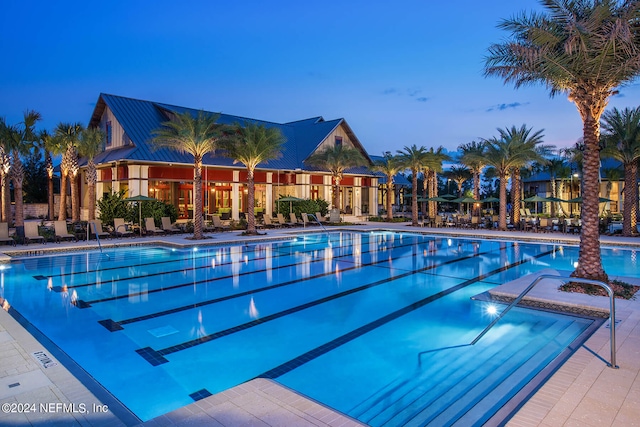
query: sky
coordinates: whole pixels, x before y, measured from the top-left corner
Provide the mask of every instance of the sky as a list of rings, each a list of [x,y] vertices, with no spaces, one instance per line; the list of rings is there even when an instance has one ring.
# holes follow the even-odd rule
[[[369,153],[375,155],[409,146],[442,147],[454,151],[461,144],[498,135],[497,128],[526,125],[536,131],[544,128],[544,143],[564,148],[576,142],[582,134],[582,123],[574,105],[563,95],[551,98],[543,85],[516,89],[495,77],[485,78],[482,72],[490,44],[504,41],[509,34],[497,28],[499,21],[540,7],[537,0],[506,0],[437,2],[433,0],[351,0],[299,1],[140,0],[84,1],[3,0],[0,18],[0,114],[10,124],[20,123],[24,110],[37,110],[44,117],[38,128],[52,130],[60,121],[88,123],[100,92],[281,123],[319,116],[330,119],[344,118]],[[621,88],[620,94],[612,98],[609,107],[637,107],[640,87],[637,83]]]

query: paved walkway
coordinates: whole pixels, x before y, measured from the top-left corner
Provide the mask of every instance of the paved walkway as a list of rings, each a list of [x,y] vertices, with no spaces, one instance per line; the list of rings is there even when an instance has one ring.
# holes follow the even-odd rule
[[[605,360],[609,360],[609,329],[604,325],[584,344],[519,411],[509,422],[508,426],[640,426],[640,300],[632,301],[617,301],[617,362],[621,369],[607,368]],[[55,355],[51,352],[5,310],[0,311],[0,425],[28,426],[61,425],[119,426],[136,424],[132,415],[62,354]],[[225,426],[356,426],[360,424],[269,380],[257,379],[207,398],[147,422],[145,426],[187,426],[202,425]],[[545,241],[578,244],[578,236],[550,233],[542,234],[477,230],[414,228],[405,224],[368,223],[353,227],[357,230],[385,229],[514,240]],[[156,242],[175,245],[220,245],[255,239],[241,236],[236,232],[214,233],[211,239],[195,242],[180,235],[103,241],[103,247],[118,245],[141,245]],[[86,246],[86,242],[4,247],[7,253],[25,250],[32,254],[46,250],[72,250]],[[640,246],[640,239],[602,236],[602,245]],[[259,239],[291,238],[300,233],[299,228],[293,235],[290,230],[271,230]],[[608,299],[604,297],[589,297],[587,304],[607,307]],[[517,292],[517,285],[510,284],[501,290],[507,294]],[[558,299],[558,295],[543,292],[542,298]],[[88,244],[92,249],[98,250],[94,241]],[[0,253],[0,260],[9,258]]]

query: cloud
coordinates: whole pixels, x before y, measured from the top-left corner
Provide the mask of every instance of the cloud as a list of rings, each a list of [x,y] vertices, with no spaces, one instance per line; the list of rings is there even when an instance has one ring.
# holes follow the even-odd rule
[[[427,97],[420,97],[416,99],[418,102],[426,102],[430,99]]]
[[[524,103],[516,102],[515,102],[507,104],[505,103],[495,105],[490,107],[486,110],[486,112],[499,111],[503,111],[508,109],[521,107],[529,104],[529,102]]]
[[[382,91],[382,95],[395,95],[401,97],[406,97],[413,98],[419,102],[427,102],[430,98],[423,96],[417,97],[422,93],[422,89],[412,88],[401,89],[393,88],[387,88]]]
[[[386,95],[397,93],[397,90],[394,88],[388,88],[383,91],[383,94]]]

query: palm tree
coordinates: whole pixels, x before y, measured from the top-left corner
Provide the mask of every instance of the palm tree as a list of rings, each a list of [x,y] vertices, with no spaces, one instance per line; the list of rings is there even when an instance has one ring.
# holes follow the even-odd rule
[[[392,198],[391,196],[393,192],[394,182],[394,176],[402,170],[402,164],[397,156],[393,156],[390,152],[386,152],[381,160],[374,161],[372,168],[372,170],[383,173],[386,178],[386,203],[387,221],[391,222],[393,219],[392,202]]]
[[[559,199],[560,189],[558,185],[558,179],[563,179],[569,176],[570,170],[563,158],[550,158],[544,168],[549,174],[550,183],[552,196]],[[555,216],[557,211],[561,216],[567,216],[564,211],[560,202],[552,202],[551,215]]]
[[[214,152],[217,147],[222,136],[222,127],[216,123],[220,115],[210,114],[200,110],[195,118],[189,111],[182,113],[176,113],[172,120],[162,123],[162,127],[154,131],[155,136],[152,141],[158,147],[165,147],[183,153],[191,154],[194,159],[194,232],[193,239],[203,239],[203,215],[202,176],[203,155]]]
[[[485,146],[483,141],[475,142],[477,141],[472,141],[472,142],[460,145],[458,148],[460,155],[459,162],[469,168],[473,176],[473,196],[476,200],[480,200],[480,180],[482,169],[486,166],[486,162],[483,161],[482,156]]]
[[[48,220],[54,220],[54,184],[53,180],[54,168],[52,158],[52,152],[56,143],[52,135],[46,130],[41,130],[38,135],[38,145],[44,152],[45,170],[47,174],[48,186],[47,185],[48,205]]]
[[[9,131],[9,147],[11,154],[11,178],[13,183],[15,207],[15,216],[14,223],[19,235],[23,236],[24,218],[24,205],[23,194],[24,166],[20,157],[29,153],[37,138],[35,127],[36,123],[41,120],[41,114],[32,110],[24,113],[24,118],[20,125],[13,126]]]
[[[87,158],[87,170],[86,174],[87,178],[88,200],[88,221],[95,220],[96,202],[96,195],[97,173],[96,166],[93,159],[103,150],[103,146],[106,136],[104,132],[98,128],[87,128],[82,131],[78,143],[78,153],[82,156]]]
[[[59,152],[62,156],[60,167],[60,172],[61,176],[60,183],[60,202],[58,220],[65,220],[67,217],[67,181],[71,175],[75,165],[77,164],[77,155],[76,148],[83,126],[79,123],[72,124],[68,123],[59,123],[55,129],[54,136]],[[76,222],[80,218],[74,218],[76,210],[75,207],[79,202],[79,196],[77,190],[77,186],[74,179],[71,179],[72,209],[72,220]]]
[[[259,164],[282,157],[282,149],[285,139],[280,130],[274,127],[268,128],[266,126],[253,123],[245,123],[244,127],[236,125],[232,136],[225,146],[228,156],[234,159],[234,163],[243,163],[247,169],[247,234],[257,234],[255,223],[255,190],[254,173]]]
[[[510,146],[509,151],[510,161],[512,169],[511,174],[512,224],[517,225],[520,221],[521,181],[521,169],[530,167],[535,162],[542,163],[546,163],[544,155],[548,153],[551,147],[541,145],[543,137],[543,129],[531,134],[532,128],[527,129],[526,125],[523,124],[520,128],[513,126],[508,129],[498,129],[502,139]]]
[[[458,197],[463,197],[462,188],[465,182],[472,177],[470,170],[464,165],[455,165],[454,163],[444,175],[448,178],[455,182],[458,188]]]
[[[0,116],[0,187],[2,204],[1,202],[1,222],[11,222],[11,209],[10,189],[9,185],[11,161],[9,154],[9,150],[11,134],[11,127],[7,125],[4,118]]]
[[[424,167],[426,174],[426,179],[429,192],[428,193],[428,198],[434,198],[438,196],[438,181],[437,174],[442,172],[443,168],[442,167],[443,162],[451,160],[451,157],[444,152],[444,147],[439,146],[436,150],[432,146],[426,154],[426,161]],[[428,211],[429,217],[434,218],[437,213],[437,202],[431,200],[428,204]]]
[[[526,85],[543,83],[549,90],[552,96],[565,93],[576,106],[583,122],[584,156],[582,224],[578,265],[572,276],[598,280],[608,280],[602,265],[599,237],[598,198],[600,119],[610,98],[621,84],[632,80],[640,74],[640,28],[638,24],[638,1],[596,0],[544,0],[542,4],[546,10],[541,13],[533,12],[502,21],[500,28],[511,32],[511,39],[491,46],[485,66],[485,75],[501,77],[507,83],[514,83],[516,88]]]
[[[602,138],[604,145],[603,156],[613,158],[621,162],[624,168],[624,197],[623,220],[623,236],[630,236],[637,233],[637,219],[638,191],[637,184],[638,162],[640,158],[640,107],[633,109],[625,108],[622,112],[615,108],[604,113],[602,123],[604,131]]]
[[[332,175],[333,180],[332,191],[332,208],[340,208],[339,203],[339,190],[340,182],[343,178],[344,173],[346,169],[359,166],[365,166],[369,164],[368,160],[364,157],[360,151],[355,148],[345,146],[344,144],[338,144],[326,147],[324,150],[315,153],[308,157],[304,162],[310,165],[328,170]]]
[[[412,226],[418,226],[418,204],[417,200],[418,196],[418,183],[417,179],[418,173],[424,166],[427,162],[427,152],[425,147],[422,146],[418,148],[415,144],[410,147],[405,146],[403,150],[397,150],[402,166],[411,170],[412,176]]]

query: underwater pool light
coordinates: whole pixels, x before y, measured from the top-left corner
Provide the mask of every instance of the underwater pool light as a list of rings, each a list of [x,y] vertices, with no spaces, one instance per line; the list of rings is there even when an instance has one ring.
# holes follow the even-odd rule
[[[493,316],[497,314],[497,308],[495,305],[491,304],[489,305],[488,305],[486,310],[488,314]]]

